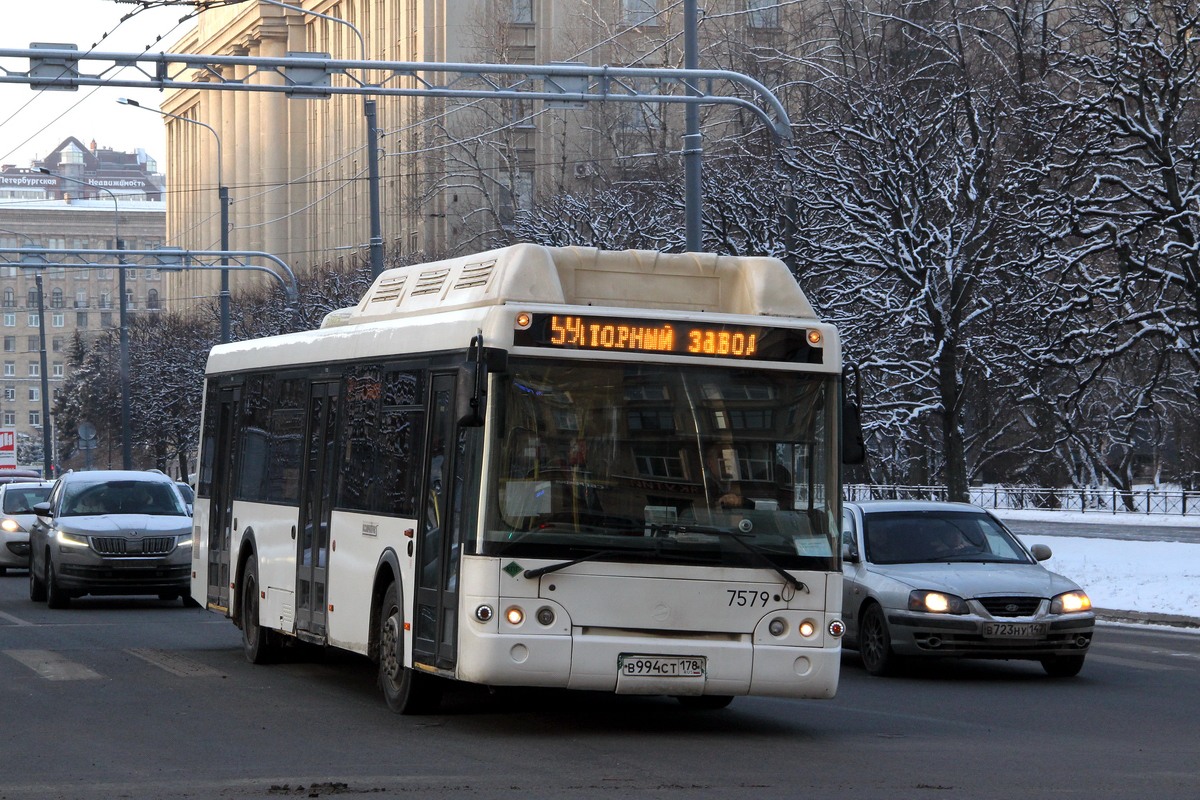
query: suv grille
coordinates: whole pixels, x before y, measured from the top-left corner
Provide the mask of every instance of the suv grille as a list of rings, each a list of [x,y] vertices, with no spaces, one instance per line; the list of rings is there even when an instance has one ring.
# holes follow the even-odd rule
[[[176,537],[166,536],[160,537],[150,537],[139,539],[129,539],[122,537],[91,537],[92,548],[98,553],[104,555],[122,556],[127,555],[139,556],[144,555],[166,555],[174,549]]]
[[[1035,615],[1041,603],[1041,598],[1029,596],[1008,596],[1006,597],[991,597],[977,598],[981,605],[994,617],[1023,617]]]

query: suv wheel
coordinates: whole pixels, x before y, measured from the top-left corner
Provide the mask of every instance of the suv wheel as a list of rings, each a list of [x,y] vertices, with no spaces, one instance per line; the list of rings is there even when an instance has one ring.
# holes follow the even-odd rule
[[[46,571],[46,578],[45,582],[46,586],[45,594],[48,607],[56,609],[67,608],[71,597],[59,586],[52,561],[47,558]]]

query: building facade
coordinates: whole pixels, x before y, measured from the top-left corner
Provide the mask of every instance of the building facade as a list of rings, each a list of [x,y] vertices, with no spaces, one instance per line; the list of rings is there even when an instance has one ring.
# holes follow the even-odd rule
[[[376,100],[383,242],[388,260],[425,258],[505,244],[504,224],[542,193],[582,192],[656,171],[679,175],[683,106],[658,103],[591,103],[569,109],[538,101],[378,96]],[[308,99],[267,92],[186,89],[166,91],[161,110],[185,119],[166,117],[169,185],[189,191],[172,192],[166,220],[171,245],[211,250],[219,240],[217,184],[230,188],[231,248],[267,251],[282,258],[299,273],[318,266],[350,266],[367,264],[369,241],[367,131],[361,95]],[[176,52],[272,57],[303,53],[390,62],[623,65],[651,67],[682,67],[682,4],[648,0],[294,0],[307,14],[255,1],[206,10],[173,48]],[[704,67],[734,70],[766,82],[774,78],[769,65],[789,27],[802,24],[796,5],[754,0],[719,0],[706,6]],[[702,122],[707,138],[761,125],[725,110],[705,107]],[[212,295],[217,276],[196,271],[170,277],[171,294],[180,298]],[[248,82],[282,82],[282,77],[230,66],[223,78]],[[413,78],[393,78],[388,85],[415,89]],[[370,83],[382,80],[368,71],[356,78]],[[638,90],[653,94],[656,85],[648,79]],[[234,290],[253,276],[234,275]]]
[[[83,144],[71,137],[31,167],[0,166],[0,248],[113,249],[118,236],[124,249],[148,249],[162,246],[165,233],[165,208],[162,178],[154,161],[142,153],[120,153]],[[47,378],[50,399],[68,375],[67,354],[76,332],[86,337],[119,325],[119,276],[116,267],[80,268],[76,258],[35,268],[14,255],[0,254],[0,427],[16,428],[22,461],[40,467],[43,418],[41,358],[41,336],[44,322]],[[163,307],[163,280],[157,269],[128,268],[126,274],[127,309],[133,313],[154,313]],[[120,465],[120,453],[94,453],[94,466]],[[42,308],[38,304],[37,275],[42,277]]]

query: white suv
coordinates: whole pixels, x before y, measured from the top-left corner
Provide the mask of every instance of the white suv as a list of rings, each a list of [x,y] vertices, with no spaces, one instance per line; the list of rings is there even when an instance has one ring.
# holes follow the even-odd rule
[[[192,549],[192,521],[174,481],[158,471],[81,471],[60,476],[46,502],[33,506],[38,517],[30,532],[30,599],[46,601],[51,608],[64,608],[71,598],[88,594],[156,594],[162,599],[184,598],[185,605],[189,599]]]

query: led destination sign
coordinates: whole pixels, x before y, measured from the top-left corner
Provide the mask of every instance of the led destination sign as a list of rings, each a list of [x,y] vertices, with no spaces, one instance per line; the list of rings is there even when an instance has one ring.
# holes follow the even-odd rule
[[[514,346],[525,346],[621,352],[657,353],[688,356],[812,363],[821,363],[822,350],[812,345],[821,341],[819,332],[751,325],[691,323],[687,321],[537,313],[519,315],[517,329],[514,333]]]

